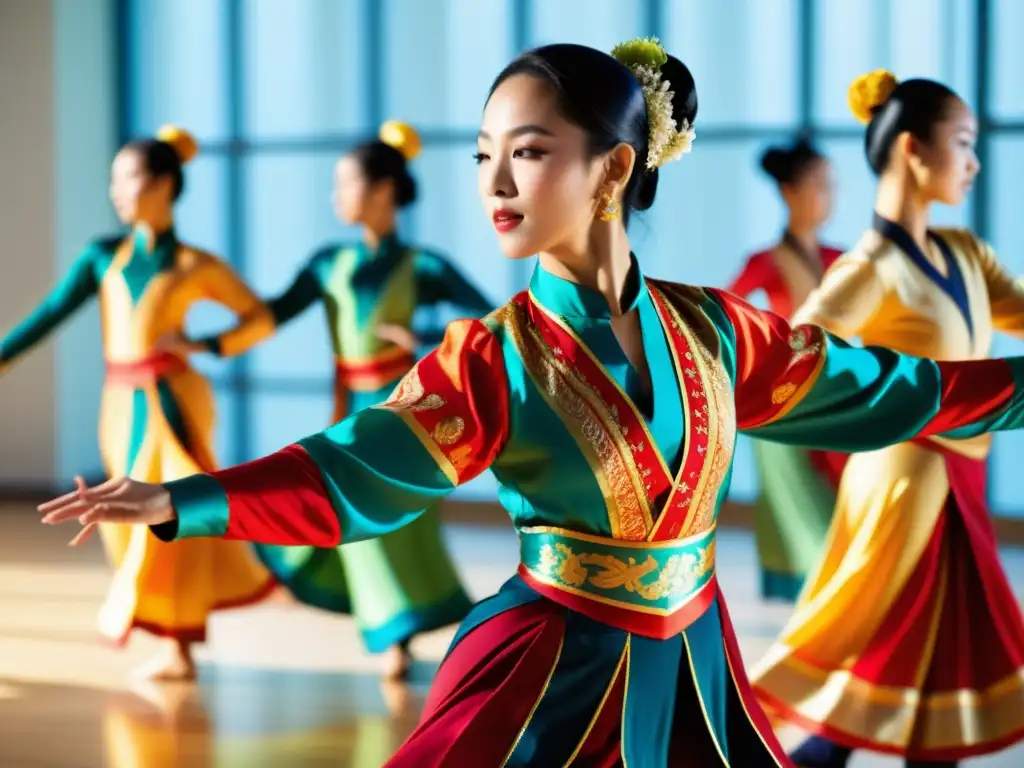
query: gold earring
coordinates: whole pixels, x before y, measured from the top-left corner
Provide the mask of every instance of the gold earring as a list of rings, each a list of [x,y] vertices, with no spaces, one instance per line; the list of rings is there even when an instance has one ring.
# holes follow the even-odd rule
[[[601,200],[604,204],[598,215],[600,221],[609,222],[615,220],[620,216],[620,209],[618,204],[609,192],[603,192]]]

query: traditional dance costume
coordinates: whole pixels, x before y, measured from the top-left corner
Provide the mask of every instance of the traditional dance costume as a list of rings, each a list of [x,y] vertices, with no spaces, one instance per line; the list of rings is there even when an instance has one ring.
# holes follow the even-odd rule
[[[169,334],[182,334],[186,313],[195,302],[208,299],[225,305],[241,318],[237,327],[204,343],[213,353],[237,355],[273,332],[273,322],[266,308],[225,263],[211,255],[179,242],[171,230],[151,242],[141,233],[94,241],[79,257],[68,274],[31,315],[0,341],[0,363],[10,362],[40,342],[94,294],[99,296],[107,374],[100,411],[99,448],[107,473],[148,482],[161,482],[216,468],[211,446],[215,404],[208,383],[179,356],[154,351],[158,340]],[[273,578],[244,543],[202,540],[164,544],[146,530],[131,525],[105,524],[100,527],[107,553],[116,570],[110,591],[100,613],[99,628],[103,638],[124,643],[133,627],[186,642],[203,642],[210,611],[246,604],[267,596],[274,586]]]
[[[843,454],[755,440],[753,446],[759,482],[759,493],[756,504],[755,535],[761,570],[761,591],[763,598],[795,600],[808,573],[819,560],[835,504],[835,494],[846,458]],[[842,254],[838,249],[820,246],[817,254],[810,254],[788,230],[777,247],[752,255],[728,290],[745,299],[762,290],[773,312],[788,319],[818,284],[824,271]]]
[[[1024,738],[1024,625],[1018,603],[999,564],[996,539],[986,500],[985,462],[991,437],[979,434],[956,441],[934,436],[851,457],[844,473],[824,557],[810,578],[788,627],[752,676],[759,698],[780,716],[847,748],[864,748],[923,761],[956,760],[990,753]],[[996,329],[1024,337],[1024,289],[1007,275],[987,245],[963,230],[932,230],[928,236],[945,260],[945,272],[936,269],[902,227],[876,216],[875,228],[833,266],[796,318],[821,325],[840,336],[940,360],[986,358]],[[913,396],[906,388],[900,400],[910,409]]]
[[[279,327],[320,301],[325,308],[336,364],[334,421],[385,401],[415,362],[414,354],[378,337],[377,328],[385,323],[410,328],[417,308],[447,303],[478,317],[494,308],[448,261],[433,253],[407,246],[392,236],[383,240],[375,252],[365,245],[331,245],[316,252],[288,290],[269,305]],[[437,511],[433,508],[409,525],[388,535],[341,548],[291,547],[258,547],[264,561],[297,598],[316,607],[354,615],[368,650],[377,653],[414,635],[463,620],[472,604],[444,547]]]
[[[531,288],[483,320],[452,323],[441,346],[413,367],[390,399],[260,461],[167,484],[178,517],[152,529],[165,540],[211,536],[276,543],[328,546],[371,538],[404,526],[455,487],[491,467],[521,542],[521,566],[497,595],[479,604],[465,620],[434,683],[421,724],[391,761],[392,766],[604,765],[655,766],[790,766],[752,694],[715,574],[715,519],[728,483],[736,428],[770,439],[844,450],[867,450],[928,433],[972,434],[1024,424],[1024,399],[1015,381],[1024,375],[1024,359],[942,363],[905,357],[888,350],[852,348],[815,327],[795,328],[725,292],[643,280],[635,266],[625,304],[638,313],[654,393],[647,395],[616,341],[602,296],[536,268]]]

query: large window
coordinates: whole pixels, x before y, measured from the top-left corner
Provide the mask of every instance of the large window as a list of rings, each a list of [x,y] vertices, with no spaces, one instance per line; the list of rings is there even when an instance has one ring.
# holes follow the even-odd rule
[[[355,235],[334,221],[328,198],[333,164],[342,151],[372,134],[384,119],[395,116],[419,127],[425,150],[413,165],[422,191],[420,201],[402,221],[403,237],[443,251],[498,300],[525,286],[531,265],[503,262],[478,204],[472,154],[480,111],[491,79],[517,51],[546,42],[573,41],[606,49],[633,35],[656,35],[690,66],[700,87],[696,151],[664,173],[655,209],[637,219],[632,237],[649,274],[721,287],[740,266],[745,255],[773,241],[783,225],[783,211],[773,188],[757,171],[758,155],[768,143],[808,130],[834,160],[839,186],[838,209],[825,237],[836,245],[851,245],[869,223],[874,187],[862,150],[863,132],[846,107],[846,88],[856,74],[889,66],[902,77],[931,76],[952,84],[979,109],[985,178],[966,207],[938,212],[938,221],[967,225],[991,239],[1012,272],[1024,273],[1024,220],[1013,207],[1023,188],[1015,171],[1024,161],[1024,106],[1017,75],[1024,70],[1024,55],[1013,34],[1024,22],[1024,12],[1017,0],[828,0],[450,0],[121,0],[126,52],[123,62],[123,138],[150,133],[163,122],[178,122],[201,138],[203,153],[189,170],[188,190],[178,213],[183,237],[226,256],[261,293],[279,292],[318,244]],[[223,461],[248,459],[323,426],[330,413],[330,362],[322,316],[313,312],[243,360],[203,363],[215,382],[222,411],[219,444]],[[1000,436],[993,461],[995,507],[1024,514],[1024,494],[1012,484],[1012,461],[1024,444],[1024,437]],[[731,491],[738,499],[752,499],[757,487],[748,445],[742,439]],[[204,308],[190,321],[209,328],[225,323],[224,313]],[[484,478],[465,491],[469,495],[493,494],[493,482]],[[1000,341],[997,352],[1014,350],[1013,342]]]

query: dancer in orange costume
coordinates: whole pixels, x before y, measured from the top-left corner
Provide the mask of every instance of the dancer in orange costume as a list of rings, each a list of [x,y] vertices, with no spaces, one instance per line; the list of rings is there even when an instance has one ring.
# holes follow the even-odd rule
[[[184,187],[183,167],[197,152],[196,141],[183,130],[167,127],[156,138],[132,141],[117,154],[112,167],[111,198],[119,218],[131,228],[131,233],[95,240],[84,250],[63,280],[24,321],[0,340],[0,371],[35,346],[93,296],[99,297],[107,372],[100,415],[100,448],[107,474],[153,482],[164,481],[216,468],[212,450],[214,403],[208,382],[188,365],[187,356],[194,351],[230,355],[241,353],[274,331],[271,313],[222,260],[179,241],[173,227],[173,207]],[[191,647],[205,638],[207,617],[214,610],[251,603],[270,593],[275,581],[246,544],[206,540],[166,544],[142,529],[114,524],[102,526],[103,541],[116,573],[99,617],[99,631],[108,641],[124,643],[134,627],[167,638],[167,654],[142,671],[152,677],[191,678],[196,674]],[[189,341],[183,335],[185,317],[192,304],[209,299],[232,309],[240,319],[235,328],[209,339]]]

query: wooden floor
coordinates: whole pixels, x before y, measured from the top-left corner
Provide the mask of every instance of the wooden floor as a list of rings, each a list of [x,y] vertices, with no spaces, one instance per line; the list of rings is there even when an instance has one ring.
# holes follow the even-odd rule
[[[198,686],[159,686],[131,684],[128,670],[149,656],[154,646],[140,634],[125,651],[112,651],[96,643],[92,627],[109,576],[98,543],[77,551],[64,547],[66,531],[38,526],[32,509],[0,509],[0,768],[207,768],[305,768],[309,766],[379,767],[414,724],[430,679],[453,631],[443,631],[419,638],[413,648],[421,659],[408,686],[384,686],[378,676],[380,660],[364,653],[350,621],[291,605],[277,604],[219,614],[211,623],[209,644],[203,648],[201,678]],[[720,574],[747,659],[757,659],[780,629],[789,611],[783,606],[762,604],[756,597],[753,545],[747,532],[724,531],[719,540]],[[488,595],[506,579],[516,564],[516,539],[509,529],[454,527],[448,532],[452,549],[476,598]],[[991,768],[1024,765],[1024,745],[970,765]],[[1024,596],[1024,552],[1012,550],[1003,554],[1019,594]],[[900,766],[897,760],[858,754],[850,768]],[[784,733],[787,745],[801,738],[798,733]]]

